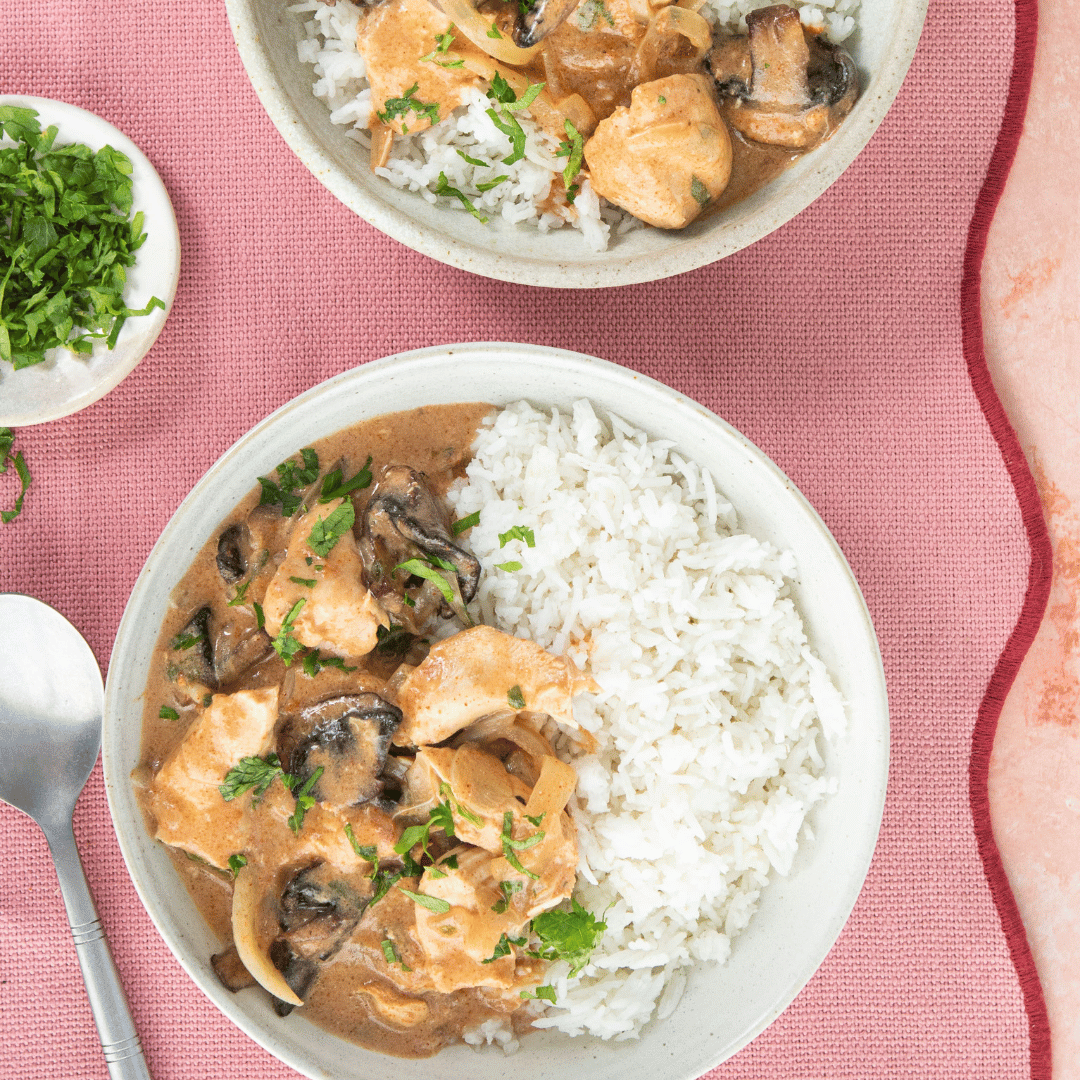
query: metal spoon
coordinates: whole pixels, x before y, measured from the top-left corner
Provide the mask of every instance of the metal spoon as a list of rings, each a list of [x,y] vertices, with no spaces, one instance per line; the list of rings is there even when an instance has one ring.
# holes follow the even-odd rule
[[[38,600],[16,594],[0,594],[0,798],[32,817],[44,831],[54,861],[90,1003],[112,1080],[150,1080],[149,1071],[80,861],[72,829],[73,809],[96,761],[100,746],[103,709],[103,685],[96,659],[82,636],[62,615]]]

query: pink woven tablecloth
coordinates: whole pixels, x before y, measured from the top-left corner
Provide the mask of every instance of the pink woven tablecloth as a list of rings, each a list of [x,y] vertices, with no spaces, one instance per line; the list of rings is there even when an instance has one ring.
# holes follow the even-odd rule
[[[968,379],[961,348],[959,285],[968,225],[1001,120],[1012,58],[1013,12],[1007,0],[934,5],[906,85],[874,140],[837,184],[794,222],[738,256],[674,280],[587,295],[497,284],[440,266],[382,236],[339,205],[292,156],[263,113],[240,65],[221,4],[133,1],[105,4],[3,0],[0,90],[62,99],[94,111],[120,127],[145,150],[170,190],[180,224],[185,264],[174,311],[156,347],[130,378],[102,401],[72,418],[20,433],[35,479],[22,519],[0,529],[0,590],[31,593],[56,606],[85,632],[104,668],[129,590],[154,540],[185,493],[224,449],[273,408],[335,372],[392,352],[452,341],[499,339],[535,342],[591,352],[661,379],[720,413],[772,456],[819,509],[854,566],[878,629],[890,689],[893,730],[890,794],[877,853],[851,921],[817,975],[776,1023],[713,1076],[781,1080],[1025,1077],[1029,1069],[1028,1021],[1018,981],[977,851],[968,796],[968,763],[977,709],[1025,596],[1028,548],[1013,488]],[[0,806],[5,856],[0,885],[0,1076],[21,1080],[106,1077],[44,841],[27,818]],[[156,1080],[294,1076],[223,1019],[175,964],[138,902],[117,849],[97,771],[78,807],[75,831]]]

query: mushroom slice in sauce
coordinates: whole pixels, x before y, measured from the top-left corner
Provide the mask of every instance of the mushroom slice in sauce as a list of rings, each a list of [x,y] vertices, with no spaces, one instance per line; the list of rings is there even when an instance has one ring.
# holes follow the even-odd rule
[[[235,945],[230,945],[221,952],[211,956],[210,960],[211,966],[221,983],[231,992],[236,993],[251,986],[256,985],[256,981],[244,965],[240,958]]]
[[[249,551],[251,544],[251,535],[246,523],[233,523],[222,532],[219,538],[216,560],[217,569],[226,585],[234,585],[247,575],[249,568]]]
[[[213,613],[210,606],[202,606],[174,638],[170,644],[172,655],[172,668],[191,686],[205,687],[211,691],[217,689],[218,683],[215,671],[213,641],[211,627]]]
[[[473,556],[452,542],[447,512],[427,485],[424,475],[407,466],[389,465],[383,468],[364,512],[359,548],[371,590],[395,622],[415,634],[420,633],[425,623],[444,603],[444,596],[435,583],[416,577],[400,567],[414,558],[430,563],[434,558],[453,567],[453,572],[443,570],[444,581],[458,593],[453,606],[459,612],[475,596],[480,576],[480,564]]]
[[[537,44],[563,23],[579,4],[580,0],[535,0],[531,3],[522,0],[513,28],[512,36],[515,44],[523,48],[528,48]]]
[[[402,711],[373,692],[334,696],[302,709],[296,716],[287,718],[278,737],[279,754],[286,770],[305,783],[320,766],[324,770],[310,793],[327,806],[344,807],[366,802],[379,797],[383,788],[382,777],[392,736],[402,719]]]
[[[786,5],[774,5],[747,14],[748,37],[721,36],[710,54],[709,64],[721,96],[721,111],[732,127],[750,140],[798,150],[809,150],[833,133],[851,109],[858,92],[858,74],[848,51],[803,30],[798,10]]]

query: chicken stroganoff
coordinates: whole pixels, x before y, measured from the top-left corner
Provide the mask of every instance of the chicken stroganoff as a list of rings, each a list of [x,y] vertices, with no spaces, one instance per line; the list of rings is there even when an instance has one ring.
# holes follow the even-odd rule
[[[572,699],[593,686],[569,660],[472,620],[468,609],[483,570],[457,539],[470,522],[450,523],[441,495],[458,470],[484,407],[460,406],[377,420],[351,432],[349,441],[374,450],[366,465],[333,440],[302,450],[238,508],[177,587],[147,697],[143,764],[136,775],[152,834],[180,855],[178,863],[202,911],[231,944],[211,960],[218,976],[233,991],[257,983],[270,993],[281,1016],[300,1006],[316,1022],[368,1046],[409,1057],[430,1054],[485,1019],[514,1015],[529,1001],[553,997],[544,972],[556,957],[581,966],[604,924],[572,900],[578,857],[576,830],[566,808],[577,784],[574,768],[557,757],[548,738],[555,722],[573,726]]]
[[[315,15],[309,34],[353,36],[337,48],[313,49],[314,39],[301,43],[300,55],[324,75],[315,88],[333,107],[332,119],[369,132],[371,169],[395,185],[454,200],[483,222],[494,211],[511,221],[535,220],[542,230],[572,222],[601,246],[607,235],[598,210],[614,206],[647,224],[675,230],[746,197],[836,131],[858,95],[858,74],[850,54],[827,36],[833,27],[816,8],[801,9],[783,4],[748,11],[743,34],[721,23],[709,0],[536,0],[532,3],[488,0],[376,0],[362,4],[350,20],[341,1],[334,14]],[[348,69],[348,54],[355,48],[357,67]],[[359,77],[351,91],[344,73]]]

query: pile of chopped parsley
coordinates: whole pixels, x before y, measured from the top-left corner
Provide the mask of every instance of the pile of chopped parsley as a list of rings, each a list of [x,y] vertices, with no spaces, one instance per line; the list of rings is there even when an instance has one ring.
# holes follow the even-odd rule
[[[81,354],[91,353],[94,339],[104,339],[111,350],[126,320],[166,306],[156,296],[141,310],[128,309],[123,299],[127,268],[135,264],[137,250],[146,239],[141,211],[130,217],[133,203],[130,159],[108,145],[97,151],[78,143],[56,146],[57,127],[41,130],[36,110],[0,105],[0,136],[7,136],[15,145],[0,145],[0,331],[0,357],[20,369],[43,361],[47,350],[62,346]]]

